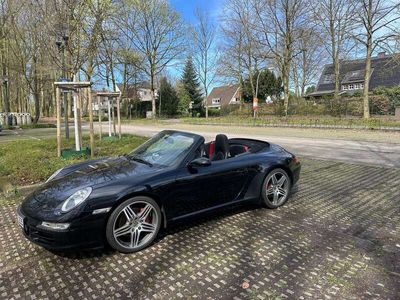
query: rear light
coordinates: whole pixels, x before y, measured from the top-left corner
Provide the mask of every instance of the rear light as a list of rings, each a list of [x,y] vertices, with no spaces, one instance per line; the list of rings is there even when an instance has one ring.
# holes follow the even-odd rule
[[[300,164],[300,159],[296,156],[293,157],[293,162],[296,164]]]

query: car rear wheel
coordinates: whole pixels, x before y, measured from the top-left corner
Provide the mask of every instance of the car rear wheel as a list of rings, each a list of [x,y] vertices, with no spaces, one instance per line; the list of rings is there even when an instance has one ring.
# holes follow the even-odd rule
[[[290,191],[291,185],[290,177],[288,176],[287,172],[282,169],[274,169],[267,175],[263,183],[262,192],[262,198],[263,204],[269,208],[273,209],[283,205],[288,199]]]
[[[112,213],[107,223],[106,232],[106,238],[111,247],[118,251],[125,253],[131,253],[136,252],[146,247],[152,243],[156,237],[160,228],[162,218],[160,208],[154,200],[148,197],[140,196],[128,200],[119,205]]]

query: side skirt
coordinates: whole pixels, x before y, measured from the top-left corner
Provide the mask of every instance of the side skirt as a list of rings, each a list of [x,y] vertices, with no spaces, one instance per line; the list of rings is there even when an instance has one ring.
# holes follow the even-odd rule
[[[199,215],[226,207],[232,205],[239,204],[245,202],[250,202],[255,201],[258,199],[250,198],[244,198],[246,199],[242,199],[236,200],[208,208],[197,211],[187,214],[176,217],[169,220],[167,221],[172,222],[173,222],[187,218]]]

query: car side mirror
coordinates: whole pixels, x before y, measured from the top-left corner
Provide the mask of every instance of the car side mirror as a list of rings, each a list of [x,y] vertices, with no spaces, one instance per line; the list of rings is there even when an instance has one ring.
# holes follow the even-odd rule
[[[205,157],[202,157],[195,159],[187,164],[189,168],[203,167],[210,166],[211,164],[211,160],[209,158]]]

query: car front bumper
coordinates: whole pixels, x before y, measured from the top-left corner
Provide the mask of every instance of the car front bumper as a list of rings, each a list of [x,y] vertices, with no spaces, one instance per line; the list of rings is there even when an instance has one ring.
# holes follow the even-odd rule
[[[92,215],[88,215],[77,221],[71,222],[70,227],[64,230],[57,230],[45,228],[39,225],[46,220],[38,220],[28,216],[18,207],[17,211],[18,223],[22,230],[25,237],[34,243],[50,250],[61,251],[90,249],[103,247],[105,242],[105,230],[107,219],[107,214]]]

